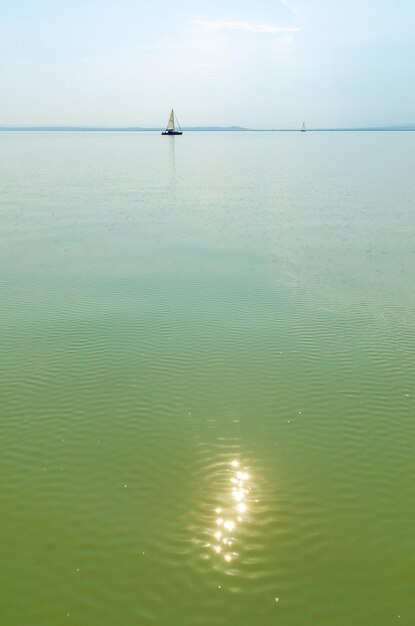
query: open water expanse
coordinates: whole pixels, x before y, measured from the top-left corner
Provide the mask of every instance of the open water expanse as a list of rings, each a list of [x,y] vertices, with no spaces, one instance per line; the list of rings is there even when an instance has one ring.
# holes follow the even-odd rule
[[[415,479],[415,133],[190,133],[174,138],[152,133],[21,133],[0,134],[0,394],[0,534],[1,540],[0,625],[8,626],[377,626],[415,623],[414,483]]]

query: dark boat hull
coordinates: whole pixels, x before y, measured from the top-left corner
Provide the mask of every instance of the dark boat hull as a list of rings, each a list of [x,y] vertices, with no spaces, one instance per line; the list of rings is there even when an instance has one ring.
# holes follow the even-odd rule
[[[165,135],[182,135],[182,131],[164,131],[160,134]]]

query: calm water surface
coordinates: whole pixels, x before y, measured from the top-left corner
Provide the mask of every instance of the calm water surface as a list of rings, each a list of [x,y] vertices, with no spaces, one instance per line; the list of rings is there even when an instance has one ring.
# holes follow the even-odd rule
[[[377,626],[415,623],[414,579],[415,291],[415,133],[188,133],[175,139],[151,133],[2,133],[0,139],[0,290],[0,450],[2,567],[0,573],[0,623],[5,626],[272,626]]]

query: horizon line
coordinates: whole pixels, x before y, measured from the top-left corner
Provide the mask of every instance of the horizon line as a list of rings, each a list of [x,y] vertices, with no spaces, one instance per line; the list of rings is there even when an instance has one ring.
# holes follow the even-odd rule
[[[42,125],[23,124],[21,125],[0,125],[0,132],[13,131],[60,131],[64,132],[77,131],[100,132],[160,132],[164,130],[164,127],[152,126],[145,127],[141,126],[93,125],[70,125],[66,124]],[[306,128],[306,132],[339,131],[405,131],[403,130],[411,131],[415,130],[415,123],[406,123],[404,124],[393,124],[373,126],[325,127],[312,127]],[[228,126],[211,125],[209,126],[185,126],[181,129],[186,132],[209,131],[258,132],[299,132],[302,128],[253,128],[234,125]]]

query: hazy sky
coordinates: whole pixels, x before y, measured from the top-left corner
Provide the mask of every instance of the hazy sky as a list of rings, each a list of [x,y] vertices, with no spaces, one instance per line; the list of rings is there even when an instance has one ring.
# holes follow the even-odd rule
[[[415,122],[415,0],[208,0],[177,0],[170,2],[163,0],[0,0],[0,125],[15,124],[164,125],[173,105],[182,125],[240,125],[261,128],[298,127],[304,118],[309,126],[344,126]]]

